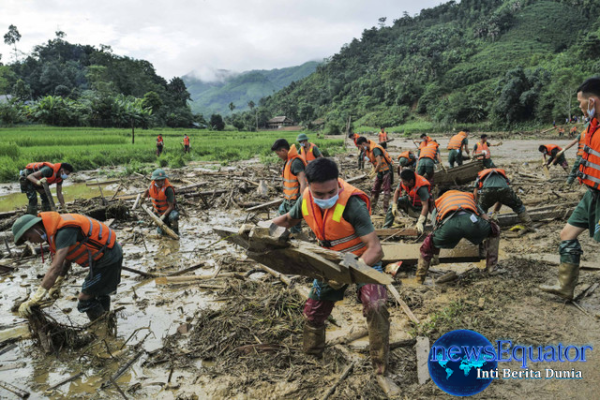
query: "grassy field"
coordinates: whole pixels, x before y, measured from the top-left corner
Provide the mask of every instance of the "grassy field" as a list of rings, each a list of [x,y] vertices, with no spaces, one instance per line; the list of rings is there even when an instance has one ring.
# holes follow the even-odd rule
[[[165,129],[161,130],[135,130],[135,144],[131,144],[131,130],[121,129],[81,128],[61,128],[42,126],[28,126],[0,129],[0,181],[5,182],[17,180],[18,171],[22,169],[30,162],[46,161],[51,162],[67,162],[72,164],[76,170],[86,170],[112,166],[125,165],[124,173],[139,171],[147,163],[163,166],[182,167],[187,161],[200,160],[228,162],[248,159],[258,156],[262,162],[277,161],[276,157],[270,150],[272,143],[279,138],[286,138],[290,143],[294,143],[298,132],[217,132],[213,131]],[[327,139],[316,139],[314,134],[309,134],[309,138],[326,154],[332,155],[342,150],[343,138],[331,140]],[[163,135],[165,146],[164,154],[158,159],[155,154],[156,148],[156,138],[159,133]],[[183,156],[182,145],[183,137],[187,133],[191,138],[191,154]]]

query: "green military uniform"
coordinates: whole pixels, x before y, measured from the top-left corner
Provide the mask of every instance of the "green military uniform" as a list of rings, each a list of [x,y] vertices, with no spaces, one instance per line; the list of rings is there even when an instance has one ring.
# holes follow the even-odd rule
[[[278,209],[279,215],[284,215],[288,213],[298,202],[297,200],[284,200]],[[292,161],[291,172],[296,176],[301,172],[305,172],[305,167],[303,162],[297,158]],[[291,233],[301,233],[301,222],[295,226],[290,229]],[[301,193],[299,197],[301,200]],[[301,204],[301,201],[298,203]],[[302,218],[302,216],[299,217]]]
[[[478,201],[479,205],[485,213],[489,208],[498,202],[511,208],[515,213],[519,214],[526,210],[521,200],[511,188],[504,177],[498,174],[492,174],[484,180],[482,188],[479,192]]]
[[[446,217],[441,223],[437,225],[433,233],[433,245],[439,249],[451,249],[457,246],[461,239],[464,238],[477,245],[481,244],[485,239],[492,235],[491,227],[489,222],[469,211],[459,211],[452,215]],[[431,216],[435,221],[435,213]]]
[[[397,203],[397,207],[402,210],[409,215],[414,214],[420,214],[422,210],[422,206],[418,206],[413,204],[413,200],[406,194],[398,198]],[[424,204],[429,201],[430,195],[427,187],[422,187],[416,192],[422,204]],[[394,217],[392,211],[392,206],[391,204],[387,211],[383,228],[391,228],[394,222]]]
[[[399,165],[403,167],[404,168],[414,169],[417,160],[415,155],[414,154],[410,154],[410,159],[405,157],[400,157],[399,160]]]
[[[374,228],[371,219],[366,203],[356,196],[352,196],[348,201],[346,206],[342,215],[343,219],[350,223],[355,230],[357,236],[361,237],[374,232]],[[344,293],[348,286],[347,284],[338,289],[334,289],[326,283],[315,280],[311,291],[309,297],[314,300],[331,301],[335,302],[340,301],[344,298]],[[293,207],[289,211],[291,219],[303,219],[301,207],[302,207],[302,195]],[[381,271],[381,263],[372,267]],[[358,285],[359,289],[363,284]]]
[[[453,149],[449,151],[448,161],[451,168],[453,168],[455,163],[459,166],[462,166],[463,162],[462,151],[463,146],[468,146],[468,139],[466,136],[462,141],[459,149]]]
[[[429,158],[420,158],[418,162],[418,165],[417,174],[421,176],[433,176],[435,169],[435,161]]]
[[[483,161],[483,165],[485,169],[492,168],[497,168],[494,164],[491,158],[485,158],[485,157],[481,160]],[[478,147],[477,144],[475,144],[473,150],[474,155],[475,153],[476,152]]]

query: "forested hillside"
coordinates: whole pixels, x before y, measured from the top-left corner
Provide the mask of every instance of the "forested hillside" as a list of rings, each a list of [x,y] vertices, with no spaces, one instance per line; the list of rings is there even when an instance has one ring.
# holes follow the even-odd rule
[[[228,115],[232,112],[248,110],[248,102],[258,103],[260,99],[270,95],[295,81],[301,80],[315,71],[319,63],[314,61],[310,61],[298,66],[286,68],[269,70],[253,70],[238,74],[227,71],[219,71],[222,79],[212,82],[207,82],[195,77],[194,73],[185,74],[182,78],[190,93],[192,101],[189,103],[193,112],[205,115],[216,113],[224,115]],[[232,111],[230,104],[234,106]]]
[[[530,125],[566,117],[577,110],[574,91],[584,78],[600,72],[600,50],[599,27],[600,0],[463,0],[459,3],[453,1],[423,11],[417,16],[403,15],[391,24],[364,30],[361,38],[352,39],[313,74],[260,101],[259,115],[285,115],[297,121],[309,122],[317,118],[325,118],[333,129],[343,126],[348,116],[352,116],[354,126],[393,126],[414,120],[428,120],[439,126],[452,126],[458,123],[486,123],[495,127]],[[238,119],[251,121],[250,116],[238,115]]]
[[[194,117],[187,103],[190,97],[183,80],[177,76],[168,82],[162,77],[157,75],[153,66],[150,62],[117,55],[113,53],[110,47],[102,45],[98,48],[88,45],[72,44],[65,40],[64,32],[57,32],[56,38],[35,47],[31,54],[7,65],[0,64],[0,95],[7,94],[12,96],[11,101],[0,103],[0,121],[6,125],[27,121],[38,122],[60,126],[129,126],[133,123],[138,126],[157,126],[190,127],[195,120],[203,121],[202,117]],[[15,27],[11,26],[13,34],[18,32]]]

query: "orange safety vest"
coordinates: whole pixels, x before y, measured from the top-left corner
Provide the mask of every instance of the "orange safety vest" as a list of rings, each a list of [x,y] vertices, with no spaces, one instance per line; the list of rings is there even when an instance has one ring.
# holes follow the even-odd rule
[[[585,130],[581,132],[578,144],[578,147],[577,156],[581,156],[583,155],[583,151],[585,144],[585,142],[586,130]]]
[[[77,242],[69,248],[66,258],[67,261],[74,262],[84,267],[89,267],[93,261],[97,261],[103,256],[106,249],[112,249],[116,242],[116,233],[103,223],[87,216],[76,214],[60,214],[56,212],[42,212],[37,215],[42,218],[42,220],[48,239],[49,246],[52,253],[56,253],[56,244],[55,240],[57,232],[63,228],[79,228],[84,238],[81,242]]]
[[[164,142],[162,136],[158,136],[157,139],[157,146],[163,146],[164,144]]]
[[[570,131],[571,132],[573,133],[577,131],[577,130],[576,126],[573,126]]]
[[[558,146],[553,144],[546,144],[548,145],[543,145],[547,150],[548,154],[551,155],[551,153],[554,149],[558,149],[558,151],[561,151],[563,149]]]
[[[428,193],[432,194],[431,193],[431,183],[425,178],[415,173],[415,184],[411,190],[404,184],[401,179],[401,188],[407,193],[409,197],[412,201],[412,206],[422,206],[422,202],[417,192],[422,187],[427,187]]]
[[[461,148],[463,143],[463,141],[467,136],[467,134],[463,131],[462,131],[455,135],[451,138],[447,147],[448,150],[457,150]]]
[[[408,166],[413,164],[416,162],[416,158],[412,152],[410,151],[406,151],[402,153],[398,156],[399,161],[402,158],[406,158],[408,161],[406,165]]]
[[[476,156],[479,155],[483,153],[483,151],[487,151],[487,154],[483,157],[486,159],[492,158],[491,157],[491,153],[487,144],[487,142],[485,143],[478,142],[477,144],[477,148],[474,152],[475,157]]]
[[[479,215],[473,194],[456,190],[449,190],[436,200],[435,204],[437,211],[436,221],[441,221],[450,213],[457,210],[471,211],[478,215]]]
[[[307,164],[316,159],[316,158],[313,151],[316,146],[312,143],[308,143],[308,150],[306,150],[300,146],[300,156],[304,159],[305,163],[306,164]]]
[[[40,171],[43,167],[50,167],[53,171],[53,175],[47,178],[47,182],[49,185],[54,183],[58,184],[63,181],[60,175],[61,163],[54,164],[47,162],[39,162],[35,163],[31,163],[27,164],[25,168],[34,172]]]
[[[477,188],[478,189],[482,189],[484,183],[486,179],[490,176],[494,174],[499,174],[505,178],[508,184],[510,184],[510,182],[505,172],[505,170],[497,168],[489,168],[491,169],[486,169],[479,172],[475,184]]]
[[[299,155],[294,144],[293,144],[288,152],[288,157],[283,169],[283,191],[285,199],[290,201],[295,200],[299,197],[300,185],[297,176],[292,173],[291,168],[292,164],[295,159],[300,159],[303,163],[305,167],[307,165],[306,161]]]
[[[359,134],[355,133],[354,134],[353,138],[352,138],[356,147],[360,148],[361,146],[357,144],[357,141],[360,136]]]
[[[185,146],[189,146],[190,145],[190,141],[189,137],[185,136],[184,139],[183,143],[184,143]]]
[[[436,141],[431,141],[426,144],[427,145],[422,148],[419,155],[419,159],[424,158],[429,158],[433,160],[435,160],[439,145]]]
[[[386,150],[376,143],[370,140],[368,142],[369,148],[366,152],[366,154],[369,158],[372,165],[377,166],[377,159],[374,153],[374,149],[377,148],[382,152],[384,161],[384,165],[379,172],[384,172],[388,171],[393,162]]]
[[[315,203],[312,194],[308,188],[303,192],[302,209],[302,215],[307,224],[315,234],[321,246],[335,251],[344,252],[351,252],[360,257],[366,250],[366,246],[357,234],[353,226],[343,218],[343,213],[348,201],[351,196],[357,196],[365,202],[370,211],[370,201],[368,196],[362,191],[347,183],[341,179],[337,179],[340,188],[338,200],[334,207],[324,210],[320,209]]]
[[[387,142],[388,138],[387,136],[387,132],[383,131],[382,131],[380,132],[379,133],[379,143],[382,143]]]
[[[420,143],[418,149],[421,150],[425,148],[432,140],[429,136],[426,136]]]
[[[595,117],[590,123],[586,131],[585,138],[585,145],[583,151],[582,159],[579,167],[578,178],[580,182],[594,189],[598,189],[600,185],[600,135],[596,134],[600,127],[597,119]]]
[[[156,186],[155,181],[152,181],[149,190],[149,195],[152,201],[154,209],[159,215],[163,215],[167,209],[168,205],[166,193],[166,189],[170,187],[172,188],[175,194],[175,189],[166,178],[163,187],[159,188]]]

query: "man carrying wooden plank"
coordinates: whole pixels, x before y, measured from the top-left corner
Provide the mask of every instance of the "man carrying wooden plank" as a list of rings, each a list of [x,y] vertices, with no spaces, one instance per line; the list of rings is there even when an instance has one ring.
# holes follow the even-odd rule
[[[299,154],[304,160],[306,164],[307,164],[316,159],[322,157],[322,154],[319,149],[315,144],[309,142],[308,136],[303,133],[298,135],[297,140],[300,145],[300,149]]]
[[[462,155],[463,147],[466,152],[469,156],[468,141],[469,130],[465,129],[452,137],[449,142],[447,148],[449,152],[448,160],[450,168],[454,168],[455,163],[459,166],[463,166],[463,159]]]
[[[393,201],[386,215],[384,228],[391,228],[398,213],[399,208],[410,216],[419,215],[416,228],[419,234],[423,233],[427,215],[432,207],[431,186],[430,182],[410,169],[405,169],[400,174],[400,182],[394,194]],[[405,195],[400,197],[403,191]]]
[[[371,212],[375,214],[380,193],[384,192],[383,203],[383,207],[384,213],[387,209],[391,198],[391,187],[393,184],[393,162],[386,150],[374,142],[364,137],[360,137],[356,142],[363,147],[364,153],[373,166],[373,170],[369,178],[375,178],[371,192]]]
[[[439,254],[440,249],[452,249],[456,247],[461,239],[465,238],[475,245],[483,243],[486,251],[486,272],[492,272],[497,265],[500,234],[500,229],[496,223],[490,220],[487,215],[478,208],[473,194],[456,190],[450,190],[442,194],[435,202],[436,211],[434,231],[427,236],[420,249],[420,254],[416,276],[418,283],[423,284],[433,256]]]
[[[338,168],[334,161],[326,158],[320,158],[307,166],[306,171],[308,185],[296,204],[287,214],[277,217],[273,221],[276,225],[288,228],[294,226],[304,219],[316,236],[321,247],[341,252],[351,252],[359,257],[359,263],[372,267],[381,272],[383,252],[369,215],[369,198],[365,193],[340,179]],[[376,374],[383,375],[387,366],[389,347],[389,314],[386,306],[387,292],[385,285],[371,284],[359,284],[358,294],[363,306],[363,314],[367,320],[369,334],[371,358]],[[309,297],[304,308],[305,322],[303,340],[305,353],[321,357],[325,347],[325,322],[330,314],[336,301],[342,300],[347,286],[332,281],[322,282],[315,280]]]
[[[37,215],[38,209],[38,202],[37,195],[39,192],[42,203],[42,211],[50,211],[50,200],[46,194],[43,187],[43,183],[50,185],[55,183],[57,187],[56,191],[57,197],[61,205],[63,212],[68,212],[62,192],[62,183],[74,170],[73,166],[68,163],[58,163],[54,164],[47,162],[39,162],[37,163],[28,163],[24,170],[20,171],[20,184],[21,192],[26,194],[29,201],[27,209],[27,213],[33,215]]]
[[[497,221],[497,216],[502,206],[505,205],[509,207],[516,213],[526,229],[531,229],[532,221],[523,203],[510,186],[510,182],[504,170],[496,168],[481,170],[475,182],[475,188],[473,193],[475,200],[484,212],[487,213],[488,209],[495,205],[491,218],[492,220]]]
[[[542,154],[544,159],[544,164],[542,165],[546,167],[550,165],[550,164],[555,165],[559,164],[568,175],[569,172],[568,167],[568,163],[560,146],[552,144],[547,144],[545,145],[540,145],[538,149]],[[546,159],[548,155],[548,161]]]
[[[85,312],[90,320],[94,321],[110,310],[110,295],[115,292],[120,281],[123,258],[122,248],[116,240],[116,233],[101,222],[83,215],[75,214],[59,214],[55,212],[40,212],[38,216],[26,215],[19,218],[12,226],[15,244],[19,245],[26,241],[39,244],[48,243],[53,256],[50,268],[46,273],[39,288],[31,298],[19,306],[19,314],[24,317],[29,316],[32,307],[40,304],[45,296],[56,298],[60,297],[60,288],[73,262],[83,267],[89,268],[89,272],[83,283],[79,294],[77,307],[79,312]]]
[[[298,198],[307,186],[305,173],[306,163],[302,157],[297,152],[295,145],[290,146],[286,139],[279,139],[274,142],[271,148],[284,163],[282,172],[283,180],[283,189],[284,199],[279,208],[279,215],[284,215],[288,213],[291,208],[295,205]],[[290,228],[290,232],[296,234],[301,233],[301,223]]]
[[[577,237],[585,231],[589,229],[589,234],[596,242],[600,242],[600,204],[599,197],[600,193],[598,189],[600,185],[600,135],[598,131],[600,125],[597,118],[600,112],[600,78],[593,77],[586,80],[577,90],[577,99],[584,115],[591,120],[585,132],[585,138],[581,165],[579,167],[578,180],[589,188],[570,217],[560,234],[561,241],[559,246],[560,262],[558,274],[558,281],[554,286],[546,285],[539,286],[541,290],[561,297],[568,300],[572,300],[578,280],[581,254],[583,253]]]
[[[151,199],[155,213],[159,215],[161,220],[179,236],[178,222],[179,220],[179,214],[177,207],[174,188],[169,182],[168,177],[163,169],[156,169],[152,174],[150,187],[144,192],[143,197]],[[157,233],[161,235],[165,234],[161,228],[157,226]]]
[[[481,159],[483,162],[485,168],[496,168],[496,167],[491,159],[491,153],[488,142],[487,143],[488,135],[483,133],[480,137],[480,141],[474,145],[473,154],[475,159]]]

